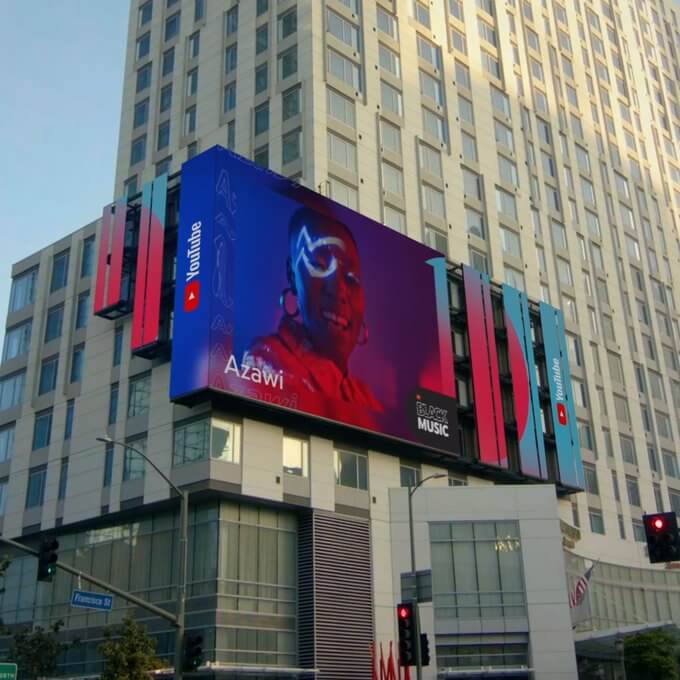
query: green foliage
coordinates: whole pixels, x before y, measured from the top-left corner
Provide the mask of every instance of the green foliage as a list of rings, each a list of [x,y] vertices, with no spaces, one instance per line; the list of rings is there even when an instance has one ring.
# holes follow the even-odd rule
[[[78,643],[66,643],[58,641],[58,634],[63,625],[63,621],[59,621],[46,630],[38,626],[33,629],[25,628],[13,633],[10,645],[7,661],[17,664],[19,671],[18,675],[20,679],[32,680],[52,674],[56,671],[58,656]]]
[[[106,641],[97,647],[99,652],[104,658],[105,666],[100,680],[149,680],[148,672],[163,666],[162,662],[155,656],[156,640],[147,633],[145,628],[130,617],[126,617],[123,621],[122,627],[118,631],[115,639],[110,630],[106,631]]]
[[[680,644],[677,634],[661,629],[638,634],[625,638],[625,661],[627,680],[678,680],[680,676],[677,658]]]

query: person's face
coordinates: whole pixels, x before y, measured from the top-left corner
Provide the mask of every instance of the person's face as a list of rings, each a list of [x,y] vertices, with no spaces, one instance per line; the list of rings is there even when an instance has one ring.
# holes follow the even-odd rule
[[[359,254],[352,239],[344,226],[330,220],[323,224],[305,224],[291,243],[291,267],[300,310],[310,341],[318,353],[332,360],[344,371],[349,357],[357,342],[364,317],[365,301],[361,278]]]

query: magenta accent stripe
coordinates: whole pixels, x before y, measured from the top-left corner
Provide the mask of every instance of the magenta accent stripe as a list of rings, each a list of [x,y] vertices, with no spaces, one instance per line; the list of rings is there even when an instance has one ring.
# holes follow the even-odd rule
[[[131,338],[131,348],[133,352],[143,346],[143,325],[145,309],[147,275],[148,263],[149,241],[151,206],[151,183],[146,183],[143,188],[142,203],[140,213],[140,219],[136,275]]]
[[[115,207],[111,245],[110,263],[106,307],[113,307],[121,301],[122,293],[121,289],[124,241],[127,212],[127,202],[125,198],[115,201]]]
[[[103,208],[101,226],[95,292],[94,307],[93,312],[96,314],[101,311],[104,307],[108,269],[108,260],[110,235],[113,212],[113,204],[109,204]]]

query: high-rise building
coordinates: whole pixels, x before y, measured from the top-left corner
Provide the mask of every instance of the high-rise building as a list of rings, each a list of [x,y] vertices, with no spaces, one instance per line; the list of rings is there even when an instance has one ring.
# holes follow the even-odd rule
[[[445,254],[452,264],[464,263],[563,311],[586,491],[560,488],[556,511],[552,486],[491,486],[494,475],[466,458],[452,462],[322,433],[317,427],[206,400],[191,407],[170,402],[168,357],[132,355],[129,316],[113,321],[91,315],[99,222],[15,264],[0,378],[0,515],[5,536],[59,534],[60,557],[157,602],[172,600],[176,579],[177,512],[166,484],[129,448],[94,441],[103,434],[149,454],[175,483],[192,490],[189,627],[205,630],[207,658],[223,665],[259,665],[263,677],[304,677],[317,667],[327,678],[367,677],[366,645],[396,639],[393,605],[402,597],[400,575],[407,570],[406,491],[396,491],[434,473],[446,474],[414,494],[418,569],[432,569],[432,603],[421,606],[434,653],[428,677],[462,668],[534,668],[536,678],[574,677],[573,649],[555,642],[569,630],[564,573],[571,587],[593,562],[588,614],[579,627],[609,630],[612,651],[621,626],[680,619],[680,576],[648,565],[642,514],[680,508],[680,329],[677,297],[680,293],[680,187],[679,10],[669,1],[496,2],[492,0],[131,0],[115,193],[139,207],[141,187],[169,172],[168,224],[177,226],[177,174],[186,161],[219,144]],[[64,618],[70,630],[97,629],[122,617],[69,608],[71,578],[60,574],[52,586],[36,585],[34,560],[16,558],[0,598],[4,623]],[[96,634],[62,667],[73,674],[97,670]],[[172,630],[149,616],[165,656],[172,651]],[[548,591],[559,600],[554,618],[536,609]],[[556,562],[540,563],[561,539],[565,549]],[[539,629],[553,633],[551,642],[534,635]]]

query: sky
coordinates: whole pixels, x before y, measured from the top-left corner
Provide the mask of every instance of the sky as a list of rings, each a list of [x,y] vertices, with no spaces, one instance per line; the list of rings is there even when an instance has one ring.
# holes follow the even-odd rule
[[[129,0],[0,0],[0,320],[0,339],[4,334],[4,324],[9,300],[11,264],[99,217],[103,206],[113,198],[116,152],[118,139]]]

